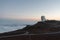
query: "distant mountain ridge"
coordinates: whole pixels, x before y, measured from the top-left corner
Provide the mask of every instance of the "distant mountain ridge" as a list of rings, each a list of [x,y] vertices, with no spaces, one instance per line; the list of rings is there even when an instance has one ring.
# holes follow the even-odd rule
[[[4,33],[0,34],[0,36],[8,35],[12,35],[23,34],[38,34],[45,33],[58,32],[60,31],[60,21],[52,20],[48,20],[44,22],[40,22],[42,21],[35,23],[37,24],[32,25],[28,25],[22,29],[17,30],[15,31]]]

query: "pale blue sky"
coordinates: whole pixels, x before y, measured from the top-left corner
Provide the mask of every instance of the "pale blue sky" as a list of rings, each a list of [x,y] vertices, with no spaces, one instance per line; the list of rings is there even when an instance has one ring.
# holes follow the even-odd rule
[[[17,19],[40,19],[41,14],[42,15],[46,16],[47,19],[55,19],[60,20],[59,16],[60,18],[60,0],[0,0],[0,18],[4,18]]]

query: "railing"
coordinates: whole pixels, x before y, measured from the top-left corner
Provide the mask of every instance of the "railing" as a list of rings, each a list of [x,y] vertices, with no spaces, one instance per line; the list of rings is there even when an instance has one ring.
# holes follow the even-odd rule
[[[0,36],[0,40],[51,40],[49,39],[54,40],[58,40],[59,39],[60,40],[60,31],[58,32],[47,33],[39,34],[20,34],[14,35],[4,36]]]

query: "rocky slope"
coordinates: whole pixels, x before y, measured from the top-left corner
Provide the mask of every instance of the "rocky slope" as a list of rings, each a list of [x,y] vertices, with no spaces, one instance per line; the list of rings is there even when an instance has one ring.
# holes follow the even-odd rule
[[[14,31],[10,32],[8,32],[0,34],[0,36],[4,36],[11,35],[24,34],[36,34],[47,33],[52,32],[56,32],[60,31],[60,21],[52,20],[48,20],[44,22],[37,22],[36,24],[32,25],[27,25],[25,28]]]

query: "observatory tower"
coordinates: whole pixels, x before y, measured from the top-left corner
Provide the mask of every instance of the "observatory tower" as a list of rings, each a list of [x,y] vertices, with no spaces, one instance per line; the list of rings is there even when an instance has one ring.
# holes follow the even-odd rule
[[[45,16],[41,16],[41,20],[42,22],[46,21]]]

